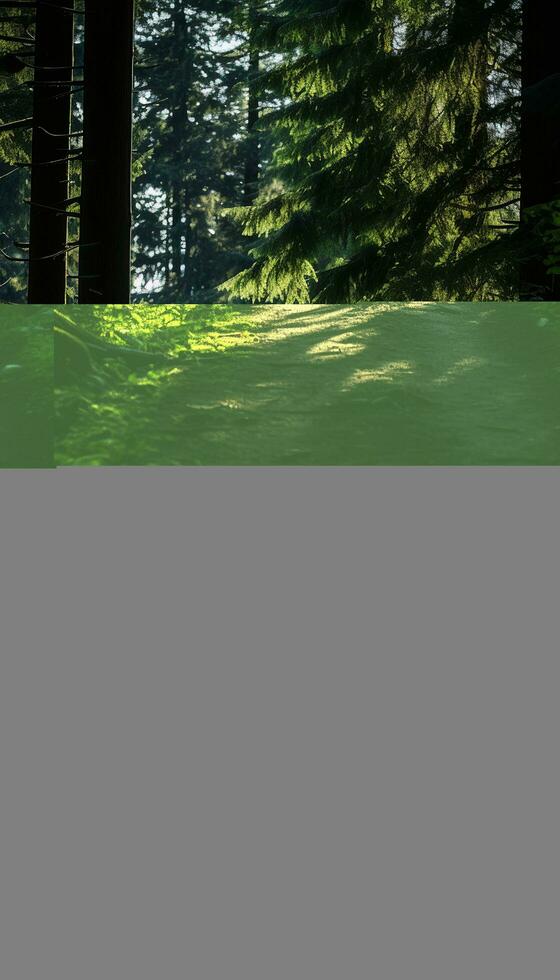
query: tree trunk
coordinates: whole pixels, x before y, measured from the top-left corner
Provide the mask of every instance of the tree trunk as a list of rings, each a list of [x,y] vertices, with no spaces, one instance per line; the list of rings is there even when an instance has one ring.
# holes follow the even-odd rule
[[[193,280],[193,263],[192,259],[193,247],[193,238],[195,234],[191,225],[191,220],[189,211],[190,203],[188,182],[184,182],[183,197],[185,215],[184,242],[184,265],[182,285],[182,295],[185,300],[192,296]]]
[[[64,304],[66,300],[67,274],[67,204],[69,180],[69,166],[71,115],[71,86],[73,71],[74,0],[37,0],[35,35],[36,39],[33,99],[33,115],[29,257],[28,302],[32,304]]]
[[[181,298],[184,273],[183,265],[184,253],[184,229],[185,215],[184,182],[181,170],[183,158],[183,146],[188,125],[187,106],[187,71],[186,62],[188,54],[188,42],[184,0],[175,0],[173,12],[173,50],[172,59],[177,61],[177,69],[173,94],[174,102],[171,113],[171,128],[173,135],[173,146],[174,158],[172,162],[173,172],[171,187],[172,209],[171,239],[172,273],[174,287],[177,292],[177,298]]]
[[[254,42],[253,20],[255,13],[255,4],[253,0],[249,5],[249,64],[247,80],[248,94],[247,133],[247,140],[244,181],[244,196],[246,205],[252,204],[257,197],[260,168],[260,144],[256,128],[259,121],[260,109],[258,96],[256,90],[256,85],[260,64],[259,51]]]
[[[171,282],[171,224],[172,220],[171,215],[171,201],[169,187],[166,190],[166,204],[165,215],[166,219],[165,242],[165,271],[164,282],[166,293],[168,292]]]
[[[524,250],[520,273],[520,299],[525,300],[538,299],[560,301],[560,277],[548,275],[545,262],[547,251],[546,244],[540,240],[535,227],[537,220],[527,213],[530,208],[560,199],[560,119],[558,115],[535,111],[522,101],[521,140],[521,228]],[[522,88],[527,89],[560,71],[560,47],[558,39],[560,30],[560,9],[546,0],[523,0],[522,58]]]
[[[173,283],[176,289],[180,288],[182,277],[182,259],[183,221],[182,192],[181,184],[179,180],[174,178],[172,185],[172,216],[170,233],[171,243],[171,261],[172,277]]]
[[[132,155],[132,112],[134,33],[134,0],[85,0],[84,80],[84,144],[82,174],[79,271],[79,300],[80,304],[103,303],[129,304],[130,300],[132,207],[131,173]]]

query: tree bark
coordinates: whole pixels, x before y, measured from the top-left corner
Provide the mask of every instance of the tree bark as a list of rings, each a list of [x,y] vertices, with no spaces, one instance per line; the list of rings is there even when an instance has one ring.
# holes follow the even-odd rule
[[[165,276],[164,283],[166,291],[169,290],[171,283],[171,274],[172,270],[171,265],[171,226],[172,222],[171,213],[171,201],[169,187],[166,190],[166,204],[165,215],[166,219],[165,240]]]
[[[131,185],[133,69],[135,0],[85,0],[84,88],[84,142],[80,212],[79,299],[80,304],[103,303],[129,304],[130,300],[131,263],[132,197]]]
[[[179,288],[182,278],[182,257],[183,223],[182,189],[180,181],[174,178],[172,182],[172,216],[170,233],[171,243],[171,259],[172,279],[175,287]]]
[[[174,102],[171,114],[171,125],[175,158],[172,163],[173,173],[171,184],[172,213],[171,234],[172,276],[174,287],[179,293],[182,289],[184,273],[183,264],[184,253],[183,246],[185,234],[184,226],[185,218],[184,183],[180,169],[183,158],[182,150],[188,124],[187,107],[187,78],[186,63],[188,38],[183,0],[175,0],[173,12],[173,58],[178,63],[174,89]]]
[[[34,75],[30,223],[30,240],[28,286],[28,302],[32,304],[64,304],[66,300],[67,278],[67,204],[69,180],[69,166],[71,115],[71,85],[73,73],[74,0],[37,0],[35,35],[35,70]]]
[[[530,208],[560,200],[560,117],[542,112],[535,112],[522,101],[521,138],[521,225],[524,253],[520,271],[520,299],[560,301],[560,277],[548,275],[545,261],[547,252],[546,244],[541,241],[535,228],[536,220],[527,212]],[[558,41],[560,26],[560,9],[544,0],[523,0],[522,56],[522,88],[525,89],[560,71],[560,47]]]
[[[248,94],[247,129],[247,140],[244,181],[244,197],[246,206],[252,204],[257,196],[260,171],[260,144],[256,128],[259,122],[260,108],[256,85],[260,64],[259,50],[254,41],[254,18],[256,10],[254,0],[250,1],[249,8],[249,63],[247,80]]]

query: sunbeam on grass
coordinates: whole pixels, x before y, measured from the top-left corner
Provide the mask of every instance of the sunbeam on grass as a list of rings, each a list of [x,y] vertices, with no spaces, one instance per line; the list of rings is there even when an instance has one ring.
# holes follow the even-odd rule
[[[560,460],[560,315],[553,304],[479,304],[385,303],[350,306],[254,306],[242,305],[65,307],[63,315],[110,341],[168,355],[171,360],[144,370],[131,370],[125,364],[105,362],[103,384],[87,380],[57,388],[56,461],[62,466],[256,465],[557,465]]]

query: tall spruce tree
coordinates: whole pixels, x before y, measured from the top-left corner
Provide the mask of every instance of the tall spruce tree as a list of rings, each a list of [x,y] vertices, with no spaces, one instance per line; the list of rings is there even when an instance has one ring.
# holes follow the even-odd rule
[[[258,301],[350,301],[362,299],[480,299],[513,297],[513,247],[516,222],[515,180],[518,167],[518,135],[515,122],[515,47],[519,32],[518,0],[468,3],[463,0],[342,0],[334,5],[324,0],[281,0],[260,27],[260,45],[275,51],[280,62],[265,75],[261,84],[286,102],[267,118],[277,140],[275,171],[283,189],[275,196],[234,212],[247,234],[260,236],[253,265],[225,284],[231,295]]]

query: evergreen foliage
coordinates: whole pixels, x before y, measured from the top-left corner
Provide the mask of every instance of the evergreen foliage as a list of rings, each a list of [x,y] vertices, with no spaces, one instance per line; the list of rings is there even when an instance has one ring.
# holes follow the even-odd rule
[[[520,4],[515,0],[337,0],[280,0],[271,14],[260,19],[261,45],[276,52],[280,61],[261,77],[262,90],[283,100],[280,107],[266,116],[266,125],[276,136],[274,167],[280,187],[277,195],[233,212],[247,235],[259,235],[252,266],[225,284],[231,296],[252,300],[347,302],[365,299],[503,299],[515,296],[516,235],[519,188],[518,108]]]

